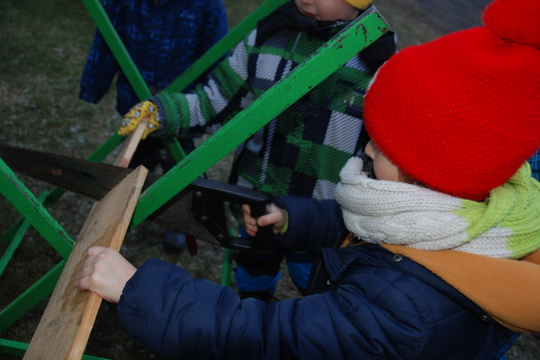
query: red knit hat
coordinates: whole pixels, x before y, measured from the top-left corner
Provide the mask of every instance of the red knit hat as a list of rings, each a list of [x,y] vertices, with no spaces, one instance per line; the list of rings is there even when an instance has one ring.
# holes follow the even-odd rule
[[[485,199],[490,190],[506,182],[540,146],[540,0],[494,0],[483,12],[484,26],[457,32],[427,43],[402,50],[383,65],[366,95],[364,113],[365,123],[370,136],[385,155],[406,174],[434,189],[451,195],[478,201]]]

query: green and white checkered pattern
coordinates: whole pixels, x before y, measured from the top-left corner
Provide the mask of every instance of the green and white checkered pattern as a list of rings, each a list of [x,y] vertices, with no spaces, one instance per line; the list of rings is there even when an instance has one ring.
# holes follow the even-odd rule
[[[264,127],[238,149],[236,164],[239,184],[264,190],[276,196],[292,195],[320,199],[334,198],[335,185],[339,180],[339,171],[350,157],[356,153],[362,124],[363,95],[372,75],[361,54],[359,54]],[[256,29],[239,44],[232,55],[220,63],[210,75],[207,81],[188,94],[160,94],[152,99],[159,108],[161,131],[169,135],[186,136],[197,136],[212,128],[225,123],[249,105],[343,28],[347,23],[334,23],[330,26],[311,19],[303,22],[304,31],[281,29],[257,46],[257,33]]]

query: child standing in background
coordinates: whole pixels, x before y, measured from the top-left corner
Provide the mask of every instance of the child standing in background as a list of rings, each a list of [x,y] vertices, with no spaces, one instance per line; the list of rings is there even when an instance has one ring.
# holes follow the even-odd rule
[[[226,12],[222,0],[104,0],[103,6],[119,36],[153,95],[164,89],[198,59],[228,32]],[[123,116],[136,104],[140,101],[120,67],[100,32],[97,29],[81,80],[79,98],[95,104],[107,93],[115,76],[117,75],[117,112]]]
[[[110,20],[131,57],[153,95],[158,93],[170,84],[228,32],[226,12],[222,0],[104,0],[103,6]],[[117,99],[116,109],[122,116],[140,100],[119,65],[101,33],[97,30],[81,79],[79,98],[94,104],[98,103],[108,91],[116,75]],[[168,154],[164,139],[150,138],[140,142],[129,166],[133,168],[141,164],[153,172],[159,164],[163,172],[167,171],[175,164]],[[166,248],[181,251],[186,245],[185,234],[167,229],[162,245]],[[192,139],[180,139],[181,144],[187,153],[194,149]]]
[[[382,63],[396,52],[394,33],[388,32],[279,115],[238,148],[231,178],[232,183],[265,191],[275,196],[289,195],[318,199],[333,198],[336,184],[339,180],[339,171],[348,159],[357,152],[362,124],[363,94],[374,73]],[[204,83],[199,84],[190,92],[171,94],[159,94],[129,112],[120,130],[120,135],[128,135],[142,118],[151,115],[152,136],[193,136],[204,132],[206,128],[226,123],[256,99],[361,14],[370,6],[371,0],[291,0],[260,21],[257,26],[236,48],[232,55],[217,65]],[[315,254],[303,252],[285,252],[280,248],[270,256],[262,256],[241,250],[237,259],[238,267],[235,273],[236,285],[242,297],[255,297],[269,301],[276,290],[276,285],[280,277],[280,264],[285,256],[292,279],[304,295]],[[149,114],[148,109],[158,109],[157,113]]]

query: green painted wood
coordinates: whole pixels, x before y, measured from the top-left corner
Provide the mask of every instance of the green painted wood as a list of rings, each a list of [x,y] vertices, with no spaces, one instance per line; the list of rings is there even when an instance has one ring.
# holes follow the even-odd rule
[[[30,223],[27,221],[22,221],[17,228],[17,231],[14,235],[5,251],[0,259],[0,275],[2,275],[9,262],[13,256],[14,252],[16,251],[23,239],[26,232],[30,226]]]
[[[9,354],[19,356],[24,356],[29,344],[11,340],[4,339],[0,339],[0,354]],[[89,355],[83,355],[82,358],[84,360],[107,360],[109,359],[97,357]]]
[[[17,230],[10,241],[9,245],[0,259],[0,275],[2,274],[13,255],[16,250],[20,244],[27,230],[30,226],[30,223],[25,220],[18,226]],[[50,193],[49,191],[45,191],[39,195],[38,200],[42,203],[44,202]]]
[[[4,339],[0,339],[0,354],[8,354],[20,356],[23,356],[28,346],[28,344],[20,342]]]
[[[28,311],[33,308],[52,293],[65,265],[65,260],[62,260],[22,294],[13,301],[0,312],[0,332],[1,332],[8,328]]]
[[[9,167],[0,158],[0,191],[7,199],[21,214],[51,245],[64,259],[68,258],[74,242],[65,231],[61,225],[54,219],[43,205],[25,185],[20,181]]]
[[[246,109],[237,115],[168,172],[142,194],[133,217],[132,226],[138,225],[204,172],[261,128],[340,67],[386,32],[389,28],[388,24],[375,8],[371,7],[365,14],[354,21],[345,29],[300,65],[286,77],[282,79],[255,101]]]
[[[222,272],[220,282],[220,284],[226,286],[230,287],[232,282],[233,262],[235,257],[238,252],[238,250],[224,248],[224,252],[222,266]]]
[[[167,139],[169,144],[169,148],[172,156],[175,162],[177,163],[183,159],[184,157],[185,159],[186,154],[179,142],[177,138],[173,137],[171,137]]]
[[[11,242],[16,235],[20,227],[25,220],[23,217],[22,219],[20,219],[13,225],[0,237],[0,241],[4,243],[7,243]]]
[[[117,134],[116,134],[112,136],[92,154],[87,159],[90,161],[100,162],[116,148],[125,138]],[[6,243],[11,242],[18,233],[21,226],[23,226],[26,221],[23,217],[13,225],[0,237],[0,241]],[[49,192],[45,200],[41,202],[46,209],[52,205],[64,194],[65,190],[59,188],[55,188]],[[38,198],[41,199],[41,193]]]

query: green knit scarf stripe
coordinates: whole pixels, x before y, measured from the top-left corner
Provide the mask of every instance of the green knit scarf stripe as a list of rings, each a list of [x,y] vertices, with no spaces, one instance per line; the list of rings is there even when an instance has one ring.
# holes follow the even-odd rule
[[[526,162],[511,179],[503,185],[492,190],[489,197],[483,202],[478,202],[467,200],[463,200],[461,209],[453,212],[465,219],[470,225],[467,231],[468,237],[463,243],[470,242],[490,229],[496,228],[501,229],[505,228],[510,230],[511,234],[506,239],[506,250],[512,253],[511,258],[518,259],[540,248],[540,183],[531,177],[530,165]]]

